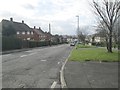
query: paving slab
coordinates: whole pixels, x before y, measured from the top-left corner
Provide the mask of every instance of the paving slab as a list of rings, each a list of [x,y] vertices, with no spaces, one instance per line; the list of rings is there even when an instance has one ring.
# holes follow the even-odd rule
[[[118,62],[100,62],[102,63],[95,61],[87,61],[83,62],[73,61],[68,61],[65,67],[64,71],[64,75],[66,83],[68,88],[118,88]]]

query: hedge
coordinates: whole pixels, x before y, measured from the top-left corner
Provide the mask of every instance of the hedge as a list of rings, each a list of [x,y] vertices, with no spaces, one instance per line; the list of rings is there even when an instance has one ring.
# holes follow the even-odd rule
[[[13,37],[7,37],[3,36],[2,39],[2,51],[9,50],[19,49],[24,48],[31,48],[45,46],[53,45],[62,44],[62,43],[55,42],[43,41],[29,41],[25,40],[27,41],[23,40]]]
[[[22,41],[20,39],[12,37],[2,37],[2,49],[3,51],[6,50],[19,49],[21,48],[22,42],[21,44]]]

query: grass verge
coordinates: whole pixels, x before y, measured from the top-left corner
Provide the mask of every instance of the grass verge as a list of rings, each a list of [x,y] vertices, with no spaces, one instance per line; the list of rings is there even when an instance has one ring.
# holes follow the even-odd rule
[[[77,43],[76,48],[94,48],[95,46],[86,45],[78,44]]]
[[[113,53],[108,53],[106,49],[107,48],[84,48],[76,49],[74,48],[69,58],[69,60],[76,61],[90,61],[88,60],[93,61],[103,61],[108,62],[113,61],[111,62],[115,61],[118,61],[118,51],[117,50],[113,50]]]

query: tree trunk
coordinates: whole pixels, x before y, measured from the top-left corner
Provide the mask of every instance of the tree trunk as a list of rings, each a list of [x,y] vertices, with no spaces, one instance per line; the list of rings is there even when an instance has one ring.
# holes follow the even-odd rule
[[[109,46],[108,49],[109,47],[108,52],[112,53],[112,27],[110,30],[109,40],[108,44],[109,42]]]
[[[106,45],[108,52],[109,50],[108,39],[106,36]]]

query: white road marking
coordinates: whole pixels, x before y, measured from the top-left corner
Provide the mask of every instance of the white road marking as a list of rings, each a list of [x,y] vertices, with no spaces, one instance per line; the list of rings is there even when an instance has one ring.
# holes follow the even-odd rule
[[[28,55],[23,55],[19,57],[24,57]]]
[[[60,62],[57,63],[60,64]]]
[[[55,87],[57,83],[55,80],[51,86],[51,88],[55,88]]]
[[[27,52],[33,52],[31,51],[24,51]]]
[[[32,53],[28,55],[33,55],[37,53]]]
[[[46,60],[40,60],[43,61],[48,61]]]

